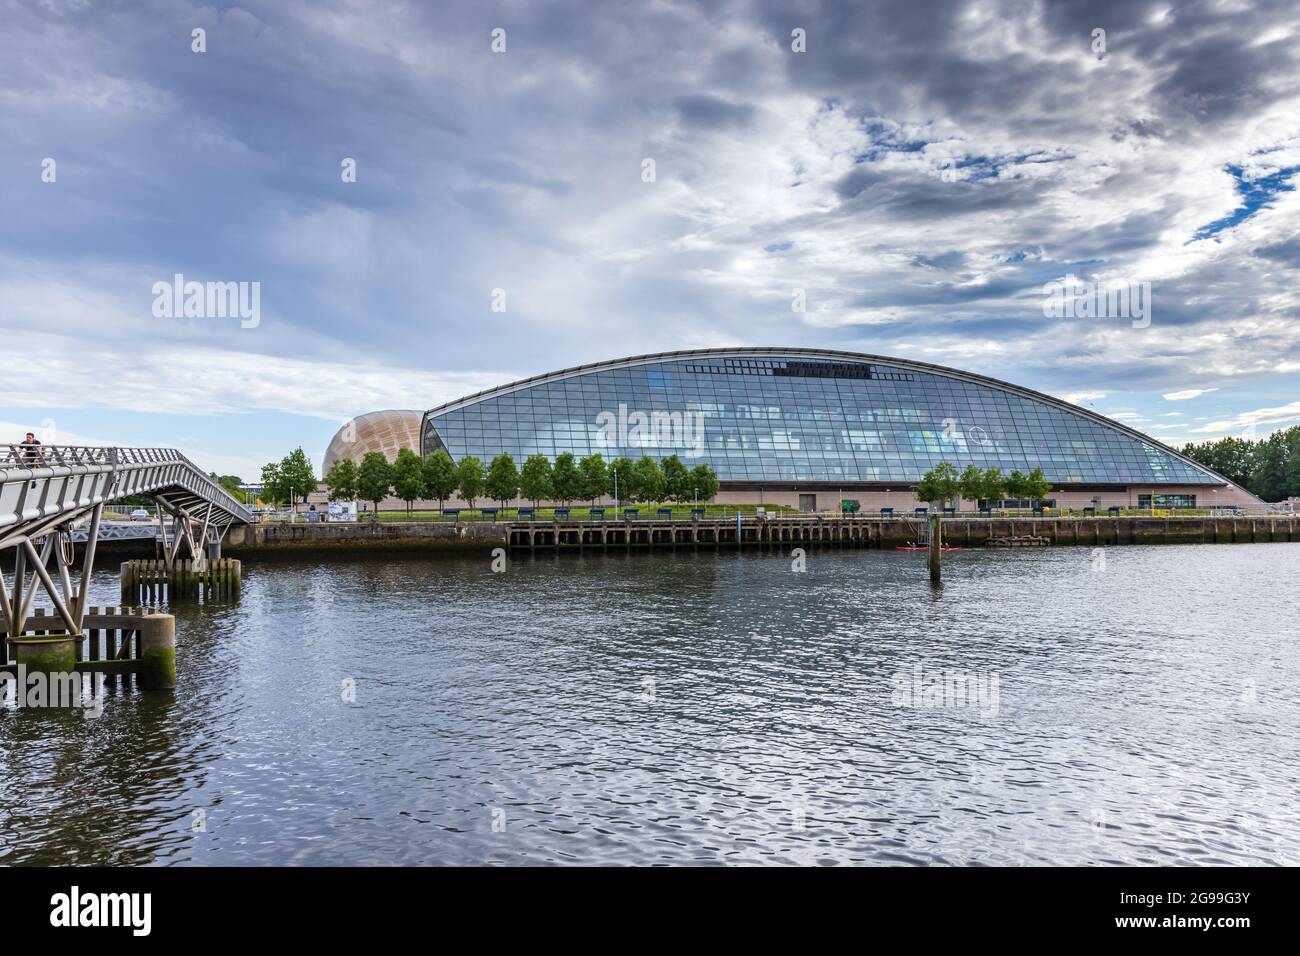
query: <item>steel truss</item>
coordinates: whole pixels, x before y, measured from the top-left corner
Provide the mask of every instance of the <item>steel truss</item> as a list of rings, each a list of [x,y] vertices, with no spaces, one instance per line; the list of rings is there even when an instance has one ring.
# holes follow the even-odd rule
[[[0,565],[0,626],[12,636],[22,635],[39,583],[68,632],[80,636],[104,503],[134,495],[148,495],[157,503],[164,558],[170,568],[184,544],[200,570],[208,556],[219,557],[221,539],[231,525],[253,520],[248,510],[176,450],[74,446],[0,445],[0,551],[15,549],[12,588]],[[73,527],[90,520],[78,583],[74,588],[71,571],[74,563]],[[171,518],[172,532],[169,537],[164,513]]]

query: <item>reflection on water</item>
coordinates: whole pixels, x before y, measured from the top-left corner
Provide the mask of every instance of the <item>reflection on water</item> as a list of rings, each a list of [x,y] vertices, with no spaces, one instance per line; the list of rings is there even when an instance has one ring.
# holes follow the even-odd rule
[[[921,554],[809,551],[805,574],[780,555],[595,556],[513,560],[506,574],[491,574],[488,560],[246,565],[243,600],[235,606],[185,607],[178,612],[179,690],[174,698],[111,687],[103,718],[33,710],[0,712],[0,862],[176,864],[690,863],[875,864],[1300,863],[1298,645],[1300,545],[1113,547],[1099,563],[1087,549],[949,554],[944,588],[931,590]],[[114,603],[117,579],[105,572],[90,603]]]

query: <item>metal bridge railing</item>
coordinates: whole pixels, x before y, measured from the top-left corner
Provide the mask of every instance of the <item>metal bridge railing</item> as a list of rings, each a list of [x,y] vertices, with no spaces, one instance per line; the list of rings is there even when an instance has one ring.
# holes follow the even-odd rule
[[[174,448],[137,448],[110,446],[62,446],[38,444],[16,443],[0,446],[0,469],[19,468],[66,467],[96,465],[151,464],[174,462],[187,462],[186,458]]]
[[[20,469],[36,472],[41,469],[67,468],[71,469],[107,466],[118,472],[127,472],[150,466],[174,464],[185,466],[187,471],[181,484],[220,506],[240,520],[251,521],[251,516],[246,507],[175,448],[147,448],[108,446],[70,446],[29,443],[0,444],[0,473]]]

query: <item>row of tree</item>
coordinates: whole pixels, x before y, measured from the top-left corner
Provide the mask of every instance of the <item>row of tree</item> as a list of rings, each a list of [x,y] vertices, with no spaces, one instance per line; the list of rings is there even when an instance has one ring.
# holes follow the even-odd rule
[[[1227,438],[1184,445],[1184,454],[1245,488],[1265,501],[1277,502],[1292,496],[1300,496],[1300,426],[1293,426],[1256,441],[1242,438]]]
[[[362,500],[374,503],[377,514],[380,502],[391,495],[405,501],[409,513],[414,500],[437,500],[440,508],[456,493],[471,509],[481,496],[502,504],[521,497],[537,505],[546,500],[566,505],[575,500],[595,501],[601,497],[615,495],[625,502],[685,502],[713,499],[719,488],[717,474],[706,463],[689,468],[674,455],[660,463],[647,455],[636,461],[624,457],[606,463],[599,453],[578,459],[571,453],[561,453],[553,463],[543,454],[530,455],[518,469],[512,456],[502,452],[485,469],[479,458],[469,455],[457,462],[444,449],[422,458],[410,449],[401,449],[392,464],[381,452],[366,453],[359,465],[347,458],[336,462],[324,479],[331,500]]]
[[[1040,501],[1051,492],[1051,483],[1046,480],[1041,469],[1037,467],[1027,474],[1014,470],[1005,476],[998,468],[981,469],[972,463],[959,473],[955,464],[943,462],[926,473],[916,487],[916,496],[920,501],[937,502],[943,506],[959,497],[974,502],[1010,499]]]

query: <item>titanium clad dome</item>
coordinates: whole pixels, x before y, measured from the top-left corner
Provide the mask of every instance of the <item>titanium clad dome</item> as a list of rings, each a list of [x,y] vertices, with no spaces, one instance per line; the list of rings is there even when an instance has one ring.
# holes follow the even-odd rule
[[[422,412],[413,410],[386,410],[364,414],[351,420],[338,430],[327,447],[322,464],[322,476],[338,461],[349,457],[358,465],[368,452],[381,452],[391,461],[395,460],[400,449],[407,448],[418,453],[420,449],[420,433]]]

